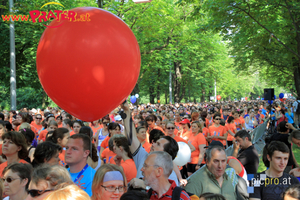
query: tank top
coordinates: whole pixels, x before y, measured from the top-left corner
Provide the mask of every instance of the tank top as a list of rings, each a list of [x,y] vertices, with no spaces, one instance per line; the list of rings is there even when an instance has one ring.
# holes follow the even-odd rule
[[[101,147],[100,149],[101,145],[101,144],[103,141],[109,134],[108,134],[104,136],[102,134],[103,129],[100,129],[98,137],[98,142],[97,149],[99,154]]]
[[[228,156],[227,159],[227,165],[228,163],[231,159],[237,160],[241,166],[242,168],[242,170],[238,175],[248,182],[247,179],[247,173],[244,167],[238,159],[232,156]]]

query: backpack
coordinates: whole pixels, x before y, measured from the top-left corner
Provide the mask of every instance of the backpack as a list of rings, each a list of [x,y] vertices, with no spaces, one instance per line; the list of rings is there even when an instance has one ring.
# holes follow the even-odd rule
[[[295,113],[298,114],[300,114],[300,104],[298,100],[297,103],[297,108]]]
[[[188,194],[191,200],[199,200],[199,197],[191,193],[187,192],[182,188],[177,186],[176,186],[173,191],[172,194],[172,200],[180,200],[180,196],[182,191],[184,191]],[[150,198],[152,194],[153,189],[151,187],[148,191],[148,197]]]

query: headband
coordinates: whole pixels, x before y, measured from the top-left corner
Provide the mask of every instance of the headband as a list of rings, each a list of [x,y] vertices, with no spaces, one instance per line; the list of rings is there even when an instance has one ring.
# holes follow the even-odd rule
[[[103,180],[103,183],[108,181],[119,180],[124,181],[123,176],[120,171],[110,171],[106,173]]]

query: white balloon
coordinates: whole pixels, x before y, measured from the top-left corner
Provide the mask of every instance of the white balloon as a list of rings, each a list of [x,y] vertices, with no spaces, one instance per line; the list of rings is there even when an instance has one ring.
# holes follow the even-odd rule
[[[135,94],[135,97],[138,98],[139,98],[139,94]]]
[[[173,161],[176,165],[181,166],[185,165],[186,163],[190,161],[191,155],[191,150],[187,143],[182,142],[178,142],[179,150],[176,157]]]

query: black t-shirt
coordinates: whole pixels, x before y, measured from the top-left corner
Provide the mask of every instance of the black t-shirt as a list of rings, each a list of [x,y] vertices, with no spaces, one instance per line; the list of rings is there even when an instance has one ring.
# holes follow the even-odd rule
[[[289,158],[287,166],[291,166],[295,164],[294,163],[291,150],[291,145],[288,141],[289,134],[286,134],[276,133],[274,134],[273,134],[270,140],[270,142],[273,141],[280,141],[286,144],[288,147],[290,151]]]
[[[257,198],[263,200],[282,200],[281,194],[283,193],[288,186],[296,184],[299,184],[299,180],[293,176],[289,175],[290,174],[284,173],[281,177],[277,178],[272,178],[266,175],[265,171],[263,172],[255,175],[253,179],[249,181],[249,185],[250,187],[254,187],[254,193],[249,192],[250,196],[250,198]]]
[[[245,167],[247,174],[253,174],[257,173],[257,171],[259,164],[259,158],[258,153],[254,146],[255,145],[252,145],[246,149],[243,150],[243,149],[240,150],[237,156],[237,158],[242,164]]]

